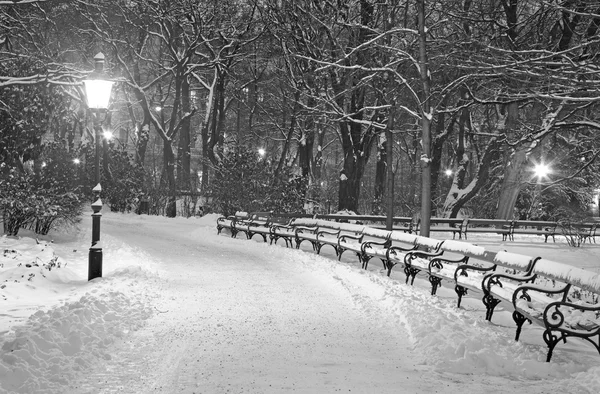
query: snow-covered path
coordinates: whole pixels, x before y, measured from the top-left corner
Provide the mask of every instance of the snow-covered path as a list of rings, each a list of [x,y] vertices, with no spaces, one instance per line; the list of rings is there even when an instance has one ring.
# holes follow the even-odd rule
[[[147,259],[147,267],[161,278],[155,282],[154,315],[141,330],[129,334],[110,351],[111,355],[69,385],[72,393],[264,393],[296,392],[307,393],[357,392],[362,393],[500,393],[511,392],[548,393],[557,391],[587,393],[590,382],[596,385],[597,368],[582,374],[578,380],[569,378],[589,368],[574,361],[579,356],[565,352],[563,363],[543,363],[544,350],[527,348],[510,340],[514,330],[489,324],[470,312],[450,307],[453,302],[431,297],[425,289],[408,287],[374,272],[362,271],[353,266],[308,252],[216,235],[215,226],[199,226],[196,220],[178,221],[176,234],[168,218],[163,226],[147,223],[143,216],[129,222],[110,215],[103,219],[102,231],[104,243],[124,242]],[[105,260],[116,257],[105,247]],[[593,352],[585,352],[585,358],[594,357]]]
[[[198,234],[198,229],[190,228],[190,239],[176,238],[166,230],[114,223],[109,220],[103,220],[103,235],[126,239],[132,245],[149,248],[146,252],[160,262],[164,288],[157,289],[156,316],[150,320],[146,328],[132,335],[125,347],[106,364],[98,366],[86,383],[81,383],[80,392],[162,392],[249,392],[253,393],[290,391],[303,392],[385,392],[404,385],[416,393],[430,393],[436,391],[424,368],[413,365],[405,332],[381,315],[365,314],[352,297],[337,280],[312,273],[305,266],[289,263],[289,252],[282,248],[256,244],[249,248],[248,242],[207,234]],[[154,242],[148,246],[147,238],[151,236]],[[219,248],[218,254],[206,249]]]

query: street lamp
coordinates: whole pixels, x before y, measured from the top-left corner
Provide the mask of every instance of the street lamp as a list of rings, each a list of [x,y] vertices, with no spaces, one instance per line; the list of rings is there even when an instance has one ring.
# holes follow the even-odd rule
[[[548,165],[542,163],[535,165],[534,170],[535,174],[538,179],[538,181],[545,177],[550,173],[550,169]]]
[[[92,244],[89,250],[88,271],[88,281],[98,277],[102,277],[102,249],[100,241],[100,224],[102,204],[100,197],[101,190],[100,179],[100,150],[101,116],[105,116],[108,108],[113,82],[108,79],[103,70],[104,68],[105,57],[102,53],[98,53],[94,58],[95,68],[93,72],[84,80],[84,84],[88,107],[94,115],[93,119],[95,146],[95,185],[92,191],[94,195],[92,206]]]

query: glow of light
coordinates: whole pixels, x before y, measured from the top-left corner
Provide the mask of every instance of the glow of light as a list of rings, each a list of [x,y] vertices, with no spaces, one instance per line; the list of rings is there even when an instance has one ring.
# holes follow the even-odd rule
[[[448,177],[452,175],[452,173],[453,173],[451,169],[447,169],[445,172],[446,176],[448,176]]]
[[[550,168],[546,165],[542,163],[538,164],[534,167],[534,172],[536,176],[536,177],[541,178],[546,177],[550,172]]]
[[[113,138],[113,134],[112,131],[108,130],[105,130],[103,133],[104,138],[107,140],[111,140]]]
[[[41,167],[43,168],[47,166],[47,164],[45,161],[41,163]]]
[[[161,106],[156,106],[155,109],[158,113],[159,112],[162,110]]]
[[[76,158],[74,160],[73,158],[73,163],[77,165],[80,164],[80,159]]]
[[[259,147],[258,152],[260,156],[264,156],[266,153],[265,149],[264,148],[260,148]]]

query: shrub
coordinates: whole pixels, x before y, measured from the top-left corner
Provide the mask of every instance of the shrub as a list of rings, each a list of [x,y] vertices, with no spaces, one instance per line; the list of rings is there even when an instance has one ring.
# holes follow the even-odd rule
[[[254,152],[241,150],[231,152],[224,157],[220,166],[216,168],[216,175],[210,187],[211,207],[208,208],[227,216],[232,215],[237,211],[253,212],[258,211],[291,212],[299,212],[302,208],[307,187],[307,181],[301,177],[293,175],[291,169],[286,169],[277,179],[273,171],[274,167],[270,161],[262,158]]]

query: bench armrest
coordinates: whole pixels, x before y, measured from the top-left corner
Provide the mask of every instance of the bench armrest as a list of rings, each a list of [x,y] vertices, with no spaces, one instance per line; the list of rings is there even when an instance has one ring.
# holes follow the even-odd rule
[[[438,256],[431,258],[428,269],[431,274],[433,268],[442,269],[444,264],[445,263],[454,264],[465,263],[467,262],[469,258],[468,256],[464,256],[460,258],[456,259],[451,259],[439,256]]]
[[[568,308],[577,310],[583,312],[591,311],[596,313],[600,312],[600,305],[578,304],[567,302],[556,301],[548,304],[544,310],[543,317],[545,325],[549,328],[560,328],[565,322],[565,315],[560,310],[560,308]],[[593,323],[587,326],[578,323],[576,329],[582,328],[580,330],[590,331],[590,336],[596,335],[600,333],[600,324]]]
[[[367,248],[371,248],[374,246],[382,246],[385,248],[389,248],[391,244],[391,240],[389,238],[385,238],[387,239],[379,241],[373,240],[363,242],[361,246],[361,251],[365,253]]]
[[[283,230],[290,230],[294,228],[294,226],[288,224],[276,223],[272,223],[271,226],[270,225],[272,231]]]
[[[523,284],[516,288],[513,294],[513,305],[516,307],[517,300],[524,299],[530,301],[531,299],[527,292],[532,291],[547,294],[562,294],[562,302],[566,302],[566,298],[571,285],[567,284],[556,288],[550,288],[546,286],[531,284]]]
[[[411,259],[416,258],[426,258],[439,256],[443,254],[443,250],[431,251],[432,252],[420,250],[411,250],[409,251],[408,251],[405,258],[409,257],[409,255]]]
[[[318,227],[299,226],[295,226],[295,232],[296,234],[301,233],[305,233],[303,232],[315,234],[318,230]]]
[[[494,273],[486,277],[484,289],[485,292],[489,293],[490,287],[495,284],[502,287],[502,282],[501,284],[500,279],[507,279],[519,282],[527,283],[525,282],[533,281],[537,276],[536,274],[528,275],[518,275],[499,273]]]
[[[491,265],[493,266],[487,267],[481,267],[467,264],[463,264],[458,266],[455,272],[454,278],[455,282],[457,280],[459,276],[468,276],[468,271],[472,271],[489,272],[488,276],[489,275],[491,275],[495,270],[497,266],[496,264]],[[483,285],[482,283],[482,287],[483,289]]]
[[[389,261],[392,256],[392,254],[396,256],[397,256],[398,252],[402,253],[406,252],[410,252],[416,250],[417,245],[415,244],[409,248],[397,246],[391,246],[387,249],[386,253],[386,257]]]
[[[340,230],[336,230],[322,229],[324,230],[319,230],[316,232],[317,236],[317,237],[324,234],[329,235],[334,235],[339,236],[340,232]]]
[[[360,234],[339,234],[339,236],[338,241],[341,242],[345,241],[347,239],[351,239],[356,240],[361,243],[364,236],[364,234],[362,233]]]

